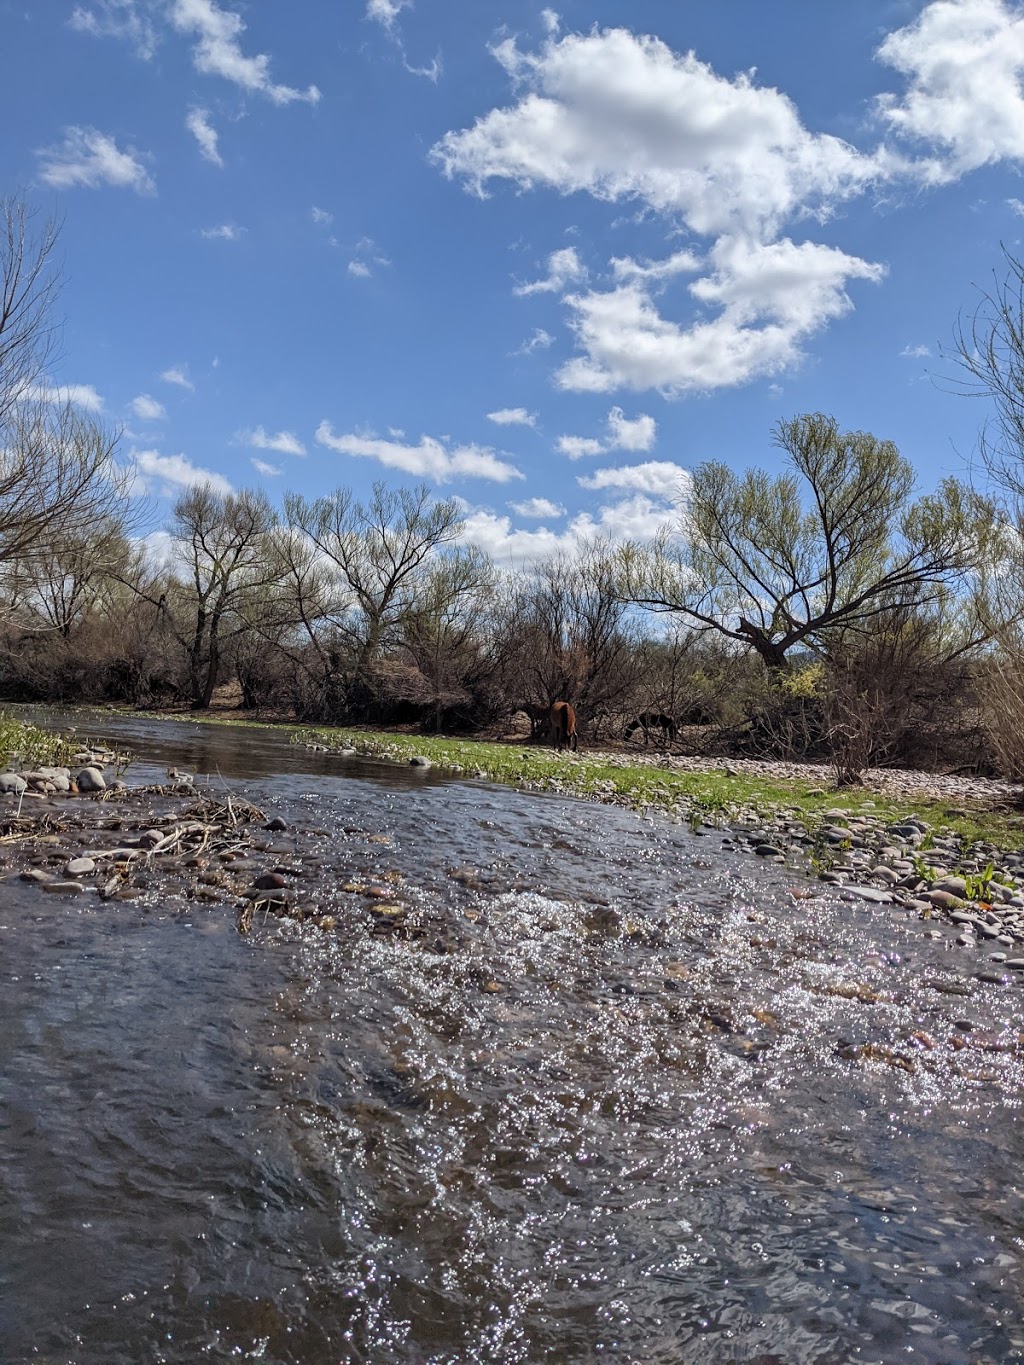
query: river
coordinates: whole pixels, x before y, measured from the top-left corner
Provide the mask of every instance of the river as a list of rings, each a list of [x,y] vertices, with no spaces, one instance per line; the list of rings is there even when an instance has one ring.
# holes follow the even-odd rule
[[[902,1361],[973,1365],[1022,1359],[1022,984],[981,980],[984,952],[924,936],[925,924],[721,846],[721,836],[607,807],[294,748],[275,732],[100,717],[78,729],[135,751],[128,782],[154,782],[173,762],[287,819],[296,861],[338,894],[333,930],[268,917],[243,938],[232,911],[161,892],[135,903],[52,896],[9,878],[0,894],[0,1361],[66,1365],[387,1362],[756,1362],[760,1365]],[[373,935],[344,883],[355,877],[392,883],[425,926],[419,937]]]

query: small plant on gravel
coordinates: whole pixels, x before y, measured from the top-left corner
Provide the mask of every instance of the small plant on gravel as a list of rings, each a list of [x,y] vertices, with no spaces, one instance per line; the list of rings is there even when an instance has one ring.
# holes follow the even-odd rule
[[[64,736],[21,721],[7,713],[0,712],[0,767],[5,768],[16,766],[30,768],[42,765],[68,765],[75,750],[74,744]]]

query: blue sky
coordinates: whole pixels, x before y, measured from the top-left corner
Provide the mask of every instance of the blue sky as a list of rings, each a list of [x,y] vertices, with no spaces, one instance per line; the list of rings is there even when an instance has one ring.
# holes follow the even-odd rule
[[[776,420],[814,409],[897,442],[929,487],[971,455],[985,406],[952,393],[942,349],[1024,230],[1024,10],[1001,0],[876,0],[858,4],[571,0],[552,7],[509,0],[0,0],[7,114],[0,132],[0,187],[63,219],[65,352],[53,381],[123,431],[122,456],[136,461],[158,522],[176,492],[195,479],[315,495],[345,483],[362,496],[374,481],[429,483],[464,500],[471,539],[519,563],[593,533],[648,534],[668,518],[682,472],[707,458],[777,468],[769,433]]]

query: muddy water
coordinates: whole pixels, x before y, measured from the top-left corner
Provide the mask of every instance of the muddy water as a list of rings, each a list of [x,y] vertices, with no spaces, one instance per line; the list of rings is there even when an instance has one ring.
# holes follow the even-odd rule
[[[338,901],[332,932],[271,918],[240,938],[230,911],[157,894],[141,905],[44,896],[19,881],[0,886],[0,1360],[105,1365],[198,1361],[415,1362],[1000,1362],[1024,1358],[1022,1294],[1021,984],[978,980],[993,964],[885,908],[846,902],[787,872],[720,849],[720,839],[615,810],[289,749],[277,736],[179,725],[95,722],[93,736],[127,740],[143,758],[129,775],[150,782],[166,764],[193,765],[290,822],[293,861]],[[353,876],[387,881],[420,918],[421,937],[375,937],[341,886]]]

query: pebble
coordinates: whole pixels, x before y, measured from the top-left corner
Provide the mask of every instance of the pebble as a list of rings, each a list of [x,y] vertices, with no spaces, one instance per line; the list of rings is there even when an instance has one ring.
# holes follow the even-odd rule
[[[262,827],[266,830],[273,832],[279,832],[287,830],[289,827],[286,821],[281,816],[275,816]]]
[[[95,871],[96,864],[90,857],[78,857],[70,860],[66,865],[64,870],[66,875],[73,878],[86,875]]]

